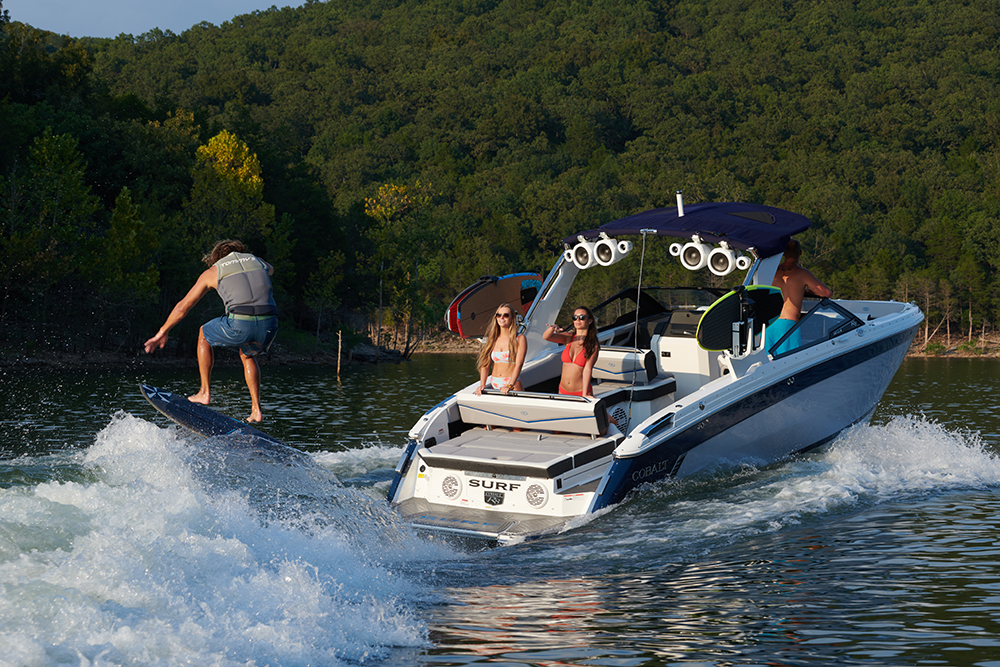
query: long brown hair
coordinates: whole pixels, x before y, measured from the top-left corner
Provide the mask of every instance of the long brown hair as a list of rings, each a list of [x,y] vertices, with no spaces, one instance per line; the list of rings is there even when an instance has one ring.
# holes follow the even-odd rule
[[[496,316],[496,312],[503,308],[507,308],[511,314],[510,321],[510,326],[508,330],[508,348],[510,352],[509,358],[513,361],[516,357],[517,353],[517,326],[516,311],[508,303],[503,303],[498,306],[494,315],[493,320],[488,329],[486,341],[480,351],[477,360],[477,369],[489,365],[491,360],[491,353],[496,343],[500,336],[502,329],[498,323]]]
[[[579,306],[573,310],[574,315],[577,310],[584,310],[589,320],[588,326],[583,343],[583,347],[585,354],[585,358],[588,359],[596,353],[599,347],[597,324],[592,312],[587,306]]]

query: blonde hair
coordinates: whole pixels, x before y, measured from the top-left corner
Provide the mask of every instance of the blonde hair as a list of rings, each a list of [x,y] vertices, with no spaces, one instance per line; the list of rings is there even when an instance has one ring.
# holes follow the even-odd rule
[[[510,352],[510,360],[516,358],[517,352],[517,330],[516,311],[508,303],[503,303],[498,306],[488,330],[486,340],[478,355],[476,368],[478,369],[489,365],[491,361],[491,354],[496,343],[500,336],[502,329],[497,321],[496,314],[502,308],[507,308],[511,314],[511,321],[508,331],[508,348]]]

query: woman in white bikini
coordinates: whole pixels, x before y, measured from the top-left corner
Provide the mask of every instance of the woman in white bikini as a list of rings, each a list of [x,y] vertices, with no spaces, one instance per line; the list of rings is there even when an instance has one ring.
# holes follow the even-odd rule
[[[474,393],[480,396],[483,389],[490,388],[506,393],[512,390],[523,391],[523,386],[519,378],[526,354],[527,346],[525,336],[517,334],[517,325],[513,309],[508,304],[503,304],[498,307],[493,321],[489,328],[486,341],[478,356],[477,364],[480,374],[480,382]],[[489,373],[492,362],[492,374]]]

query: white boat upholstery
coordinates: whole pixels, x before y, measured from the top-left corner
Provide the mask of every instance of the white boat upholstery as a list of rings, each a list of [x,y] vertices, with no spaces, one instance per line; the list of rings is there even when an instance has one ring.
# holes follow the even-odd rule
[[[514,432],[503,430],[488,431],[482,428],[474,428],[452,439],[419,451],[424,462],[433,467],[496,474],[554,478],[587,466],[602,458],[610,456],[623,437],[617,429],[611,428],[607,437],[592,438],[568,433],[552,434],[526,431]]]
[[[658,372],[656,357],[652,351],[626,347],[606,346],[601,348],[598,358],[594,365],[592,377],[596,380],[609,380],[619,382],[642,384],[647,383],[657,376]]]
[[[484,390],[480,396],[471,393],[458,395],[457,402],[461,420],[467,424],[500,427],[552,431],[595,436],[605,433],[608,427],[607,411],[603,400],[566,395],[528,392],[513,392],[506,394],[491,390]]]
[[[678,399],[695,391],[708,382],[720,376],[718,361],[720,352],[706,350],[700,346],[693,335],[671,335],[671,330],[668,325],[658,328],[650,344],[661,371],[673,374],[677,382],[676,391]]]

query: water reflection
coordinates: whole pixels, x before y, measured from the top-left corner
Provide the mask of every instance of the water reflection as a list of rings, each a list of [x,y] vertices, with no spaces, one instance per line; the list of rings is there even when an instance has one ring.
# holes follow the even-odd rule
[[[979,430],[986,439],[995,444],[1000,442],[998,423],[1000,416],[1000,403],[989,399],[996,393],[996,379],[1000,374],[1000,358],[910,358],[905,360],[876,410],[872,423],[879,424],[896,415],[922,414],[954,428]]]
[[[339,379],[334,368],[262,365],[262,406],[266,416],[262,429],[288,444],[309,451],[337,451],[374,445],[401,446],[409,427],[428,409],[476,378],[472,355],[435,354],[415,357],[412,361],[398,364],[344,366]],[[44,453],[91,446],[95,434],[106,425],[120,409],[159,424],[168,424],[137,392],[140,381],[184,395],[197,391],[197,373],[192,361],[191,368],[165,368],[151,367],[60,371],[23,367],[0,368],[0,392],[7,404],[0,414],[0,455],[9,456],[14,452]],[[224,414],[240,418],[249,412],[249,399],[240,366],[220,364],[213,373],[213,408]]]
[[[830,664],[872,660],[905,665],[937,660],[941,664],[985,664],[1000,646],[995,623],[1000,614],[1000,571],[995,566],[1000,550],[1000,504],[991,493],[888,504],[877,510],[749,539],[714,552],[712,558],[626,573],[479,585],[486,572],[512,575],[513,566],[505,566],[500,560],[519,560],[520,554],[487,557],[476,580],[446,590],[450,603],[431,609],[432,639],[439,648],[428,652],[447,663],[586,664],[644,665],[649,664],[751,662],[774,664]],[[956,533],[956,525],[969,528],[966,534]]]

